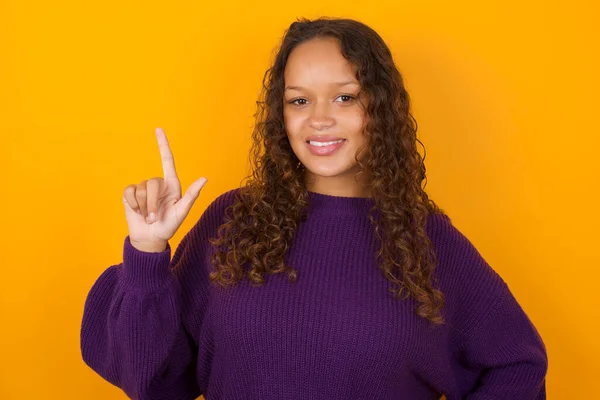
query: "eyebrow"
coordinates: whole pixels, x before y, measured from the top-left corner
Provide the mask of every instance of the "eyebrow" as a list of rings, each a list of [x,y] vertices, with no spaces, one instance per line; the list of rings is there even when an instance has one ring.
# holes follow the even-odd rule
[[[332,84],[340,87],[348,85],[360,85],[359,82],[355,81],[346,81],[342,82],[337,82]],[[286,85],[285,90],[303,90],[304,88],[300,86],[287,86]]]

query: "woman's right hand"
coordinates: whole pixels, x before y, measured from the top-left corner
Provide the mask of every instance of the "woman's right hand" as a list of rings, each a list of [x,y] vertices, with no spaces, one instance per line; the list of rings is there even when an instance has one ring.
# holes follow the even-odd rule
[[[203,177],[192,183],[182,198],[181,187],[175,168],[173,156],[164,131],[160,128],[156,128],[156,136],[162,161],[163,172],[164,178],[157,177],[142,181],[138,184],[131,184],[124,189],[123,200],[131,244],[139,250],[149,252],[159,252],[164,250],[169,239],[172,238],[186,217],[207,180]]]

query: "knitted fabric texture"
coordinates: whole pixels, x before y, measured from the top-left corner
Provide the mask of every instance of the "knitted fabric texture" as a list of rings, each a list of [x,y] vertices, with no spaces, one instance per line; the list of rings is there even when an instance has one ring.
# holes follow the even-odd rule
[[[254,287],[245,279],[236,286],[224,289],[208,281],[213,250],[208,241],[223,221],[225,208],[233,202],[236,188],[217,197],[181,241],[172,257],[170,244],[161,254],[137,251],[125,237],[122,263],[107,267],[92,286],[85,303],[80,337],[83,360],[98,374],[134,399],[194,399],[203,394],[206,400],[359,399],[439,399],[442,394],[449,400],[470,399],[545,399],[546,350],[541,337],[505,283],[445,214],[430,214],[426,228],[439,260],[435,273],[446,301],[443,313],[447,323],[436,327],[414,313],[415,300],[394,298],[390,284],[374,261],[379,247],[368,214],[373,199],[333,196],[309,192],[308,219],[299,225],[285,260],[299,272],[296,283],[288,283],[285,274],[267,275],[265,285]]]

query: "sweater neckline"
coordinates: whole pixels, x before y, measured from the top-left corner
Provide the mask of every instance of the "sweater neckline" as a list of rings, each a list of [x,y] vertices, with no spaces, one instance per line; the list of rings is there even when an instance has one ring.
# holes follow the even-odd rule
[[[323,212],[339,214],[354,214],[367,215],[369,211],[374,205],[374,200],[369,197],[351,197],[331,195],[308,191],[309,201],[309,210],[315,212]]]

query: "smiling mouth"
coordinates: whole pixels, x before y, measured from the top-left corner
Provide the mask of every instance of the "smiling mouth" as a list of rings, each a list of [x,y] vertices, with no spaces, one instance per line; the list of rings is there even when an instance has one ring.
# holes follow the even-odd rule
[[[346,139],[341,139],[337,140],[324,142],[314,141],[306,141],[306,144],[311,154],[315,156],[327,156],[335,154],[338,150],[344,146]]]
[[[309,144],[310,145],[319,147],[323,147],[332,145],[336,144],[341,143],[347,139],[339,139],[339,140],[323,142],[317,141],[313,141],[309,140],[305,142]]]

